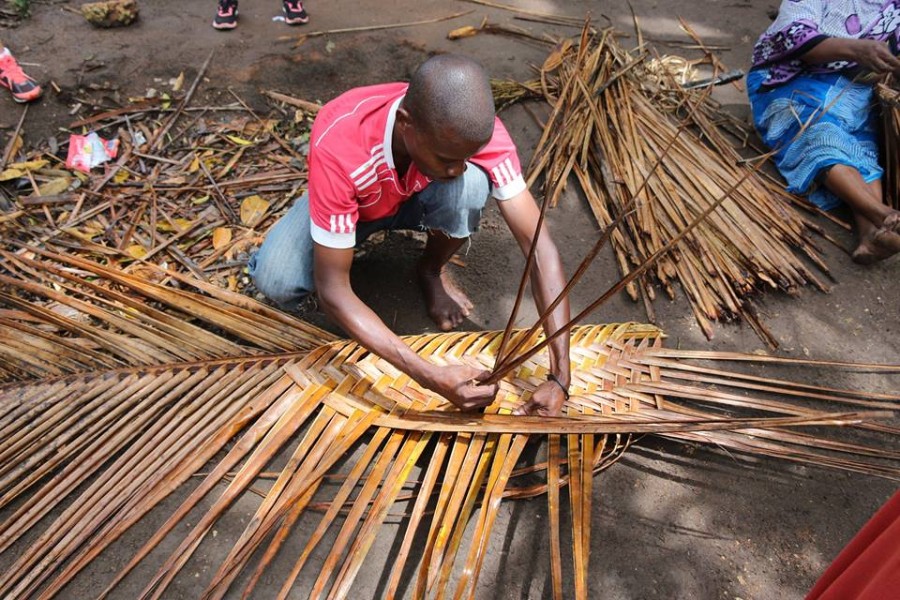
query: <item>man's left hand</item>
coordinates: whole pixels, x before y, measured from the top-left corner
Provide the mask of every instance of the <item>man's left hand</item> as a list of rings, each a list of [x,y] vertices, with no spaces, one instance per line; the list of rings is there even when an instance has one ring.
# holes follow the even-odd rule
[[[513,414],[520,415],[558,416],[565,401],[565,396],[561,387],[553,381],[547,381],[539,386],[534,392],[529,401],[515,409]]]

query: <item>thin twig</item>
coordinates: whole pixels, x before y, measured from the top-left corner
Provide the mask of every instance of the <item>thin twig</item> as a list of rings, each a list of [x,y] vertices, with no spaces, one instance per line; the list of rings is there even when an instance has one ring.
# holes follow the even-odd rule
[[[10,159],[16,144],[16,140],[19,138],[19,134],[22,128],[30,106],[26,104],[15,129],[12,134],[12,136],[6,146],[2,157],[0,157],[0,171],[3,170]]]
[[[471,14],[475,10],[471,10],[431,19],[401,23],[383,25],[365,26],[318,31],[311,32],[297,36],[282,36],[277,39],[280,41],[295,41],[294,48],[300,45],[310,38],[335,34],[350,33],[366,31],[371,31],[384,30],[431,24],[454,19]]]
[[[175,111],[169,118],[165,125],[161,129],[156,132],[154,139],[150,142],[149,147],[152,151],[158,149],[162,140],[190,102],[200,82],[201,82],[212,59],[215,51],[211,51],[207,58],[201,67],[193,83]]]

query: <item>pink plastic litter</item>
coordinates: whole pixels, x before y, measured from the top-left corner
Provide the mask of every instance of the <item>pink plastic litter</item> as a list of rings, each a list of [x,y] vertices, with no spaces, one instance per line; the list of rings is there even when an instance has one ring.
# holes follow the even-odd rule
[[[87,173],[94,167],[115,158],[118,154],[119,140],[106,140],[100,137],[95,133],[91,133],[85,136],[72,134],[70,138],[66,166]]]

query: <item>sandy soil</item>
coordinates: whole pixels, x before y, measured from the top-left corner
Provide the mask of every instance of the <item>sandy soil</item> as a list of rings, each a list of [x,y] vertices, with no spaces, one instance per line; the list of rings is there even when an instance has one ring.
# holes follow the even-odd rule
[[[184,72],[190,82],[210,51],[216,52],[199,98],[224,97],[230,88],[257,109],[268,110],[260,91],[275,90],[323,102],[349,87],[406,77],[430,52],[461,51],[480,59],[495,77],[527,78],[532,64],[542,62],[546,50],[515,39],[484,35],[453,42],[444,37],[450,29],[488,19],[564,36],[576,31],[514,20],[510,13],[460,1],[392,0],[377,2],[309,0],[310,24],[300,31],[272,21],[280,6],[273,0],[242,0],[240,28],[225,34],[209,27],[215,2],[211,0],[141,0],[141,21],[126,30],[95,30],[69,10],[77,2],[35,2],[33,18],[0,34],[32,75],[61,88],[30,109],[25,128],[26,141],[37,144],[76,118],[70,110],[79,101],[142,95]],[[596,481],[590,596],[615,600],[638,598],[800,598],[851,536],[897,487],[894,483],[856,475],[787,465],[773,460],[747,461],[722,452],[647,438]],[[822,248],[836,280],[830,295],[803,289],[795,299],[773,294],[760,305],[786,356],[900,363],[897,302],[900,261],[860,269],[839,249],[823,241]],[[708,44],[724,47],[720,57],[732,68],[746,68],[752,44],[777,2],[710,0],[705,2],[633,0],[644,32],[663,52],[685,54],[677,17],[684,17]],[[479,589],[479,598],[533,599],[550,597],[544,500],[504,504]],[[512,303],[523,260],[494,208],[455,276],[477,303],[467,329],[502,328]],[[418,241],[396,235],[356,264],[353,281],[362,295],[398,333],[415,333],[432,330],[423,306],[408,290],[415,289],[412,268],[419,248]],[[765,347],[747,327],[723,325],[709,343],[693,322],[686,299],[657,302],[658,324],[670,335],[670,345],[700,349],[754,351]],[[550,228],[563,248],[568,269],[574,269],[597,232],[584,200],[570,193],[550,216]],[[116,569],[178,499],[174,497],[100,559],[62,595],[66,598],[85,598]],[[630,30],[631,14],[625,1],[514,0],[519,7],[578,16],[591,9],[596,20]],[[474,13],[448,22],[411,28],[317,37],[295,48],[289,38],[302,32],[426,19],[468,10]],[[611,254],[602,256],[574,296],[573,305],[582,306],[617,278]],[[196,597],[225,543],[192,563],[170,597]],[[526,161],[540,133],[524,110],[514,107],[503,116]],[[594,323],[644,319],[643,309],[622,296],[590,317]],[[897,379],[828,374],[824,382],[897,391]],[[374,559],[360,578],[355,598],[378,597],[384,566]],[[734,87],[719,89],[719,98],[738,115],[747,116],[746,98]],[[14,127],[22,110],[0,93],[0,126]],[[133,598],[150,569],[150,564],[121,586],[116,597]],[[847,233],[823,221],[827,230],[847,246],[852,241]],[[250,500],[236,508],[235,531],[254,503]],[[533,322],[534,310],[523,312],[522,324]],[[376,548],[376,556],[390,557],[390,548]],[[790,369],[783,376],[800,377]]]

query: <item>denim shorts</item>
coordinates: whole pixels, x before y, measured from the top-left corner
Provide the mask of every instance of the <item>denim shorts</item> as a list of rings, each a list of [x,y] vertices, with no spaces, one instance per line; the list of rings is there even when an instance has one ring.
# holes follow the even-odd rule
[[[356,237],[357,245],[376,232],[386,230],[440,231],[453,238],[466,238],[476,231],[490,191],[490,185],[486,172],[469,163],[463,175],[449,182],[434,182],[402,204],[396,215],[374,221],[357,223]],[[289,211],[272,227],[259,250],[249,261],[249,272],[257,288],[266,296],[284,308],[292,309],[314,290],[313,259],[313,242],[310,231],[309,199],[306,193],[297,200]]]

